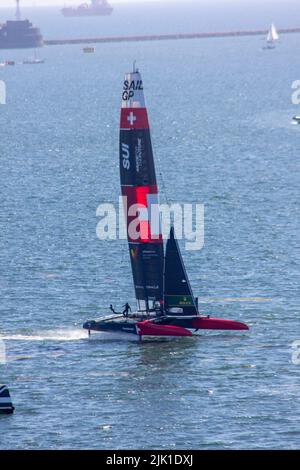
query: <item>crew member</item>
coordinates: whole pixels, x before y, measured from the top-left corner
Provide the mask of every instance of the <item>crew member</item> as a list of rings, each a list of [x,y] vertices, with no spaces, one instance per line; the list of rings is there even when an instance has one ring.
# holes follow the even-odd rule
[[[114,309],[112,304],[110,304],[110,307],[109,307],[111,311],[115,314],[116,313]]]
[[[123,305],[123,307],[124,309],[122,313],[123,313],[123,317],[124,315],[127,319],[129,311],[131,312],[131,308],[129,304],[128,303],[127,301],[125,305]]]

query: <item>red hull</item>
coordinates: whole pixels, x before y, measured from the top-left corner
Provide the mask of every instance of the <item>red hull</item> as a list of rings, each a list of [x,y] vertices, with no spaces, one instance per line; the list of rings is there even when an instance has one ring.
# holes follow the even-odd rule
[[[249,327],[245,324],[241,322],[230,320],[214,318],[203,317],[199,317],[192,320],[192,328],[198,329],[219,330],[249,330]]]
[[[151,321],[153,320],[145,320],[145,321],[137,323],[137,327],[139,335],[156,336],[192,336],[192,333],[188,330],[184,328],[179,326],[169,325],[156,324]]]
[[[196,330],[200,329],[213,330],[249,330],[249,327],[245,324],[241,322],[230,320],[214,318],[202,317],[191,319],[191,324],[186,327],[179,326],[175,325],[166,325],[159,323],[154,323],[153,320],[147,320],[137,323],[137,328],[138,334],[147,336],[193,336],[192,332],[188,328],[194,329]]]

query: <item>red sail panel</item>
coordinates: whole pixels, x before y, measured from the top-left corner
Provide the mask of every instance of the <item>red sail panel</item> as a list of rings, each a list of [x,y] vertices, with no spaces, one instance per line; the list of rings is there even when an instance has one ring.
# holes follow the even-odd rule
[[[159,218],[157,185],[152,186],[122,186],[122,195],[127,197],[127,217],[128,239],[130,242],[149,243],[162,243],[161,227]]]

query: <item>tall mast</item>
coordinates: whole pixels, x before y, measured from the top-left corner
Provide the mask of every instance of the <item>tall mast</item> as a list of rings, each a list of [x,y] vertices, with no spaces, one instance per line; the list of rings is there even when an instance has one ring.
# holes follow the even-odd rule
[[[20,0],[16,0],[16,11],[15,16],[17,21],[20,21],[21,19],[20,6],[19,4]]]

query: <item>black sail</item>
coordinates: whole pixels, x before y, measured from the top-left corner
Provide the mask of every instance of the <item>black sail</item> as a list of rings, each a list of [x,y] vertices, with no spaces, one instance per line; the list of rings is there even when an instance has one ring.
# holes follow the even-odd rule
[[[150,310],[163,304],[163,241],[159,222],[158,199],[158,193],[149,126],[147,111],[144,99],[142,78],[138,70],[125,75],[123,87],[121,115],[120,130],[120,176],[127,230],[127,234],[136,298],[137,298],[139,310]]]
[[[185,268],[177,241],[174,235],[174,228],[171,226],[170,236],[167,242],[166,249],[164,276],[164,305],[166,312],[171,314],[194,315],[198,314],[195,300]]]

